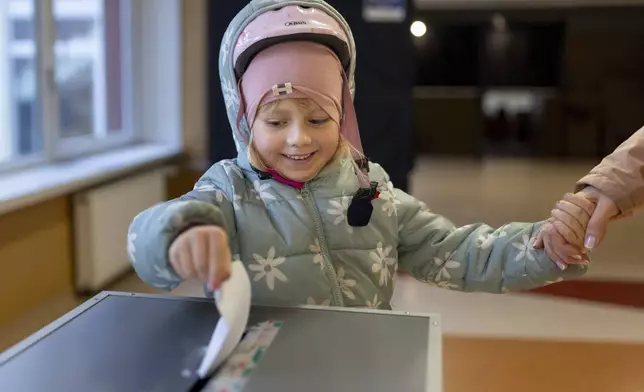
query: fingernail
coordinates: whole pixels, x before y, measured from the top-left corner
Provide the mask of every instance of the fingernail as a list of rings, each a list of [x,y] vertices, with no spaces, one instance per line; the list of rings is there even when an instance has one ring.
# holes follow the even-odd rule
[[[572,258],[576,260],[573,264],[572,262],[571,264],[582,265],[589,265],[590,263],[591,262],[587,259],[582,257],[572,256]]]
[[[580,255],[575,255],[571,257],[575,259],[578,260],[582,260],[582,256]]]
[[[589,249],[591,249],[595,247],[597,241],[595,237],[590,235],[585,237],[585,247]]]
[[[566,270],[567,266],[566,264],[559,261],[555,261],[556,265],[563,271],[564,270]]]

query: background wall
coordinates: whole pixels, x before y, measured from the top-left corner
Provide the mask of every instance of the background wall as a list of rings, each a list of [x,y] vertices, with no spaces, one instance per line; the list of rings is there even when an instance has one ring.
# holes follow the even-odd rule
[[[208,65],[206,53],[207,27],[206,23],[207,0],[183,0],[182,6],[183,42],[183,141],[187,151],[191,168],[201,171],[208,162],[208,150],[209,136],[207,130],[207,69]]]
[[[644,39],[644,7],[520,9],[490,6],[484,9],[419,10],[417,17],[428,25],[428,36],[416,41],[416,55],[419,59],[414,121],[418,153],[426,155],[494,156],[503,155],[546,158],[575,158],[598,159],[606,155],[644,124]],[[510,125],[502,130],[499,140],[493,140],[495,115],[484,111],[486,93],[509,92],[533,96],[539,103],[523,112],[528,116],[528,133],[519,137],[518,116],[510,116]],[[507,28],[499,34],[511,44],[496,51],[489,51],[488,40],[493,34],[495,21],[500,19]]]
[[[0,216],[0,267],[3,272],[0,284],[0,324],[9,320],[53,295],[71,290],[72,278],[71,220],[68,197],[61,197],[33,207]]]

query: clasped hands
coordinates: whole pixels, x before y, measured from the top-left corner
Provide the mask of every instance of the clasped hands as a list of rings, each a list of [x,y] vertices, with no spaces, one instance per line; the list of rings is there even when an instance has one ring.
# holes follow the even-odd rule
[[[569,264],[576,264],[589,265],[589,260],[587,255],[588,251],[594,249],[603,239],[609,222],[629,215],[620,215],[619,210],[613,201],[593,187],[588,187],[577,193],[567,193],[555,206],[551,213],[551,217],[542,225],[533,246],[538,249],[544,249],[548,254],[563,271]]]

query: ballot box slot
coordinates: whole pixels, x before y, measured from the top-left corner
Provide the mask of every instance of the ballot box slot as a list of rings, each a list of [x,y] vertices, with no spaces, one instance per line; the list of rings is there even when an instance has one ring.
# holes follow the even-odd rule
[[[190,376],[196,378],[187,392],[241,392],[254,371],[259,365],[283,324],[281,321],[269,320],[251,326],[246,330],[236,348],[222,365],[208,378],[200,379],[196,376],[196,371]]]

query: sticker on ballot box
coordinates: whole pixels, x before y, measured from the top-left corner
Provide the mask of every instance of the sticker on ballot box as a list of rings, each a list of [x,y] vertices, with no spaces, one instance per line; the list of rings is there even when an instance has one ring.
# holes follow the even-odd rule
[[[250,327],[228,359],[213,376],[210,381],[203,390],[205,392],[239,392],[243,390],[250,376],[261,360],[282,326],[283,322],[270,320]]]

